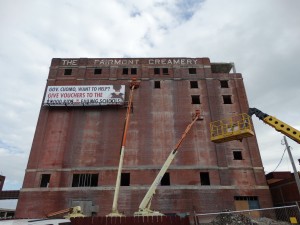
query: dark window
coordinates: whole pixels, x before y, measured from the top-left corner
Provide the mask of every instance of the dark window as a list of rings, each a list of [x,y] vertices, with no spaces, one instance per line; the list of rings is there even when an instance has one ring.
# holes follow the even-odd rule
[[[243,159],[242,156],[242,152],[240,151],[233,151],[233,154],[234,160],[242,160]]]
[[[232,104],[231,95],[223,95],[223,100],[224,104]]]
[[[128,74],[128,68],[123,68],[123,74]]]
[[[160,73],[160,68],[154,68],[154,74],[159,75]]]
[[[221,80],[220,82],[221,88],[229,88],[228,80]]]
[[[136,75],[137,73],[137,68],[131,68],[131,75]]]
[[[155,88],[159,89],[160,87],[160,81],[154,81],[154,88]]]
[[[121,184],[119,185],[124,186],[130,186],[130,173],[121,173]]]
[[[196,68],[189,68],[189,74],[196,74]]]
[[[72,69],[65,69],[64,71],[64,75],[72,75]]]
[[[73,187],[93,187],[98,186],[98,174],[73,174],[72,188]]]
[[[161,186],[169,186],[170,184],[170,177],[169,173],[165,173],[161,180]]]
[[[95,75],[102,74],[102,69],[100,68],[96,68],[95,67],[94,72]]]
[[[210,185],[210,180],[209,173],[207,172],[200,172],[200,179],[201,185]]]
[[[192,104],[200,104],[200,96],[198,95],[193,95],[191,96],[192,100]]]
[[[190,88],[198,88],[198,82],[196,81],[190,81]]]
[[[40,187],[48,187],[49,186],[50,178],[51,175],[49,174],[42,174],[41,176],[41,180]]]
[[[168,69],[169,68],[163,68],[162,71],[164,75],[168,75],[169,74]]]

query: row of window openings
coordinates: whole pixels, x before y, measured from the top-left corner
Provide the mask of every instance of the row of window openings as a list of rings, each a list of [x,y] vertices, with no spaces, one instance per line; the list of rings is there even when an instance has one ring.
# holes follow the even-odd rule
[[[163,74],[164,75],[168,75],[169,73],[169,68],[154,68],[154,74],[157,75]],[[126,75],[130,74],[132,75],[136,75],[137,73],[137,68],[123,68],[122,74]],[[94,74],[97,75],[103,74],[102,73],[102,69],[100,68],[95,68],[94,70]],[[64,75],[72,75],[72,69],[65,69],[64,71]],[[196,74],[196,68],[189,68],[189,74]]]
[[[229,88],[228,81],[229,80],[221,80],[220,83],[221,88]],[[198,82],[196,81],[190,81],[190,88],[193,89],[200,87],[198,86]],[[161,82],[159,81],[154,81],[154,88],[156,89],[160,89],[161,87]]]
[[[98,174],[73,174],[72,187],[94,187],[98,186]],[[209,174],[208,172],[200,172],[200,181],[201,185],[210,185],[210,181]],[[120,185],[123,186],[130,186],[130,173],[121,173],[121,181]],[[50,179],[51,175],[49,174],[42,174],[41,179],[40,187],[48,187],[50,182]],[[163,186],[170,186],[170,175],[169,173],[165,173],[161,180],[160,185]]]
[[[223,100],[223,104],[233,104],[232,100],[231,95],[222,95]],[[192,104],[201,104],[200,97],[200,95],[192,95],[191,94]]]

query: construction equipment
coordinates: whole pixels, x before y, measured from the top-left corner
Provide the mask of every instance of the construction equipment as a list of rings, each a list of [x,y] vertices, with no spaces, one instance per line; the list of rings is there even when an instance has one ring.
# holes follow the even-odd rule
[[[160,182],[176,155],[178,151],[178,149],[193,125],[197,120],[202,119],[200,116],[200,110],[196,110],[196,112],[193,116],[193,121],[188,125],[181,138],[175,147],[171,152],[160,170],[152,184],[143,199],[139,206],[139,211],[135,212],[133,216],[161,216],[165,214],[163,214],[157,211],[154,211],[150,209],[151,203],[151,201]]]
[[[63,217],[63,218],[68,219],[78,217],[85,217],[84,213],[83,215],[81,209],[81,207],[80,206],[76,206],[74,207],[73,207],[61,210],[51,213],[47,214],[47,218],[59,217],[61,215],[66,214]]]
[[[137,78],[132,78],[132,80],[130,83],[130,93],[128,105],[126,114],[124,127],[122,141],[120,155],[117,177],[114,195],[112,210],[112,212],[106,216],[113,217],[118,217],[125,216],[125,215],[119,212],[117,208],[118,204],[119,188],[120,190],[121,175],[123,164],[124,156],[126,141],[127,133],[132,105],[133,95],[133,90],[138,88],[140,84],[136,79]]]
[[[233,140],[240,140],[243,138],[253,136],[254,134],[250,121],[250,117],[254,114],[261,120],[272,127],[277,131],[280,132],[300,144],[300,131],[281,121],[273,116],[271,116],[255,108],[249,108],[248,114],[241,114],[240,119],[236,120],[232,119],[232,118],[218,121],[210,122],[211,136],[211,141],[217,143],[221,143]]]

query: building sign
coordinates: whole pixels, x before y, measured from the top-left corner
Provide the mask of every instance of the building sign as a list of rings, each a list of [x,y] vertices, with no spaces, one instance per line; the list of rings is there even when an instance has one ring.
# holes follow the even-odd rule
[[[107,105],[120,105],[124,104],[125,92],[125,85],[92,85],[88,86],[48,86],[45,97],[43,103],[44,105],[55,106],[84,106]]]

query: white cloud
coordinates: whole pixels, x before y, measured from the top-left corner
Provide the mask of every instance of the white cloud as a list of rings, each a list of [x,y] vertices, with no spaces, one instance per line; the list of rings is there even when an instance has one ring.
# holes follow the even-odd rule
[[[200,1],[186,0],[147,0],[143,1],[129,0],[96,1],[68,0],[40,0],[12,0],[1,2],[0,13],[0,25],[1,29],[0,44],[0,73],[2,78],[0,85],[0,144],[0,155],[1,159],[0,170],[7,178],[5,188],[17,188],[21,186],[42,98],[51,58],[78,57],[178,57],[208,57],[214,62],[234,62],[238,72],[242,72],[250,106],[259,108],[266,113],[273,115],[287,123],[300,128],[298,97],[299,93],[300,69],[298,63],[300,56],[299,1],[295,0],[286,1],[276,0],[259,1],[219,0]],[[272,171],[279,161],[284,148],[279,144],[283,136],[255,118],[255,127],[264,165],[267,171]],[[289,139],[295,158],[300,158],[299,145]]]

